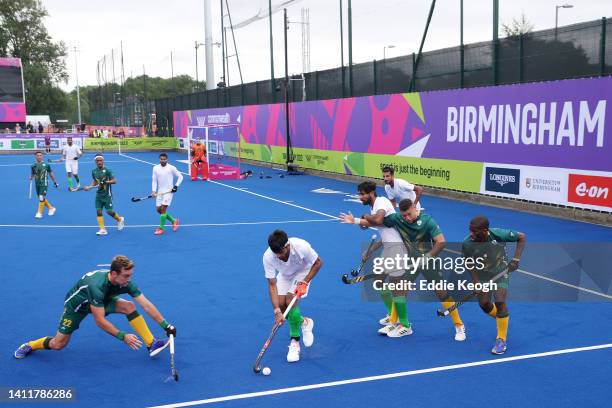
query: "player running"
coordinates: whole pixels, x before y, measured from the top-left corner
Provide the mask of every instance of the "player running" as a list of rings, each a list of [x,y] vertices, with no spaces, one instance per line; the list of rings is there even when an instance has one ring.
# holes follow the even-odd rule
[[[311,280],[316,276],[322,266],[322,262],[319,256],[307,241],[297,238],[289,238],[283,230],[275,230],[268,238],[268,247],[263,256],[263,265],[268,284],[269,295],[274,311],[275,325],[282,321],[284,311],[291,301],[295,293],[302,297],[306,297]],[[289,323],[291,339],[287,356],[287,362],[297,362],[300,358],[300,328],[304,345],[308,347],[312,346],[314,339],[313,331],[314,323],[313,319],[302,316],[297,301],[287,315]]]
[[[484,259],[485,264],[483,270],[469,270],[474,283],[490,281],[493,277],[506,269],[510,272],[518,269],[521,255],[525,246],[526,238],[524,233],[509,229],[489,228],[489,220],[484,216],[477,216],[470,221],[469,229],[470,235],[463,241],[462,252],[464,257],[473,259],[480,258]],[[496,303],[491,303],[491,291],[478,293],[478,298],[481,309],[490,316],[496,319],[497,327],[497,335],[495,344],[491,351],[494,354],[504,354],[507,348],[507,335],[509,319],[509,314],[506,304],[507,293],[509,285],[509,279],[507,274],[496,281],[497,289],[492,291]],[[514,256],[511,261],[507,263],[506,252],[506,242],[517,242]]]
[[[50,165],[43,162],[43,156],[42,152],[38,151],[35,154],[35,163],[31,165],[30,183],[34,179],[37,196],[39,200],[38,207],[35,217],[39,219],[43,217],[43,208],[47,207],[49,216],[53,216],[56,212],[56,208],[52,206],[46,198],[48,187],[48,179],[50,176],[53,181],[55,188],[58,188],[58,184]]]
[[[168,157],[166,153],[160,153],[159,158],[160,164],[154,166],[152,174],[152,196],[156,197],[156,207],[157,211],[160,215],[160,224],[153,234],[158,235],[162,235],[164,231],[166,220],[170,221],[173,227],[173,231],[177,231],[179,224],[179,219],[174,217],[167,212],[167,208],[171,205],[173,195],[177,190],[183,180],[182,174],[172,165],[168,163]],[[174,184],[174,177],[178,178]]]
[[[51,153],[51,135],[47,133],[44,136],[45,152],[47,153]]]
[[[381,223],[379,217],[368,215],[356,220],[352,214],[340,214],[341,223],[358,224],[365,227],[378,226],[394,227],[399,233],[405,245],[411,249],[410,257],[415,258],[422,257],[426,260],[430,258],[435,258],[443,249],[445,245],[445,238],[440,228],[433,218],[427,214],[421,214],[410,199],[402,199],[399,204],[400,214],[395,213],[385,217]],[[415,281],[421,271],[428,282],[436,282],[442,280],[442,272],[431,266],[431,262],[427,262],[426,267],[421,267],[414,273],[406,275],[407,279]],[[455,327],[455,341],[466,341],[465,327],[460,317],[457,309],[450,313]],[[454,305],[454,301],[447,291],[437,289],[436,293],[444,308],[448,309]]]
[[[407,292],[400,290],[392,291],[386,289],[379,292],[387,310],[387,315],[379,321],[383,327],[377,332],[392,338],[397,338],[413,334],[411,324],[407,319],[406,296]],[[376,222],[382,224],[385,217],[395,213],[395,209],[389,199],[377,196],[375,183],[371,181],[361,182],[357,187],[359,198],[362,203],[371,207],[370,213]],[[384,259],[388,258],[403,257],[406,253],[402,238],[395,228],[382,225],[379,229],[381,240],[371,247],[369,253],[364,253],[362,257],[364,261],[382,246],[384,251],[378,256]],[[394,284],[399,282],[405,273],[403,269],[384,270]],[[357,219],[354,223],[360,223]],[[385,279],[384,275],[381,279]]]
[[[112,184],[116,184],[116,180],[111,170],[104,166],[104,160],[103,156],[98,154],[95,157],[96,168],[92,169],[92,176],[93,180],[92,185],[84,186],[84,190],[87,191],[94,187],[98,187],[96,194],[95,203],[97,219],[100,228],[96,235],[108,235],[107,230],[105,228],[102,209],[106,209],[108,215],[114,218],[118,223],[117,228],[120,232],[124,227],[124,217],[119,216],[113,209],[112,194]]]
[[[65,161],[65,165],[68,181],[69,190],[74,191],[80,187],[80,182],[78,174],[78,160],[82,155],[82,151],[78,146],[74,145],[72,137],[67,137],[67,145],[63,148],[62,152],[62,156],[61,160]],[[76,187],[73,187],[73,181],[72,179],[73,175],[76,182]]]
[[[394,168],[390,166],[385,166],[383,169],[383,180],[385,184],[385,191],[393,206],[393,207],[397,207],[399,202],[403,199],[408,198],[415,204],[417,209],[421,211],[420,199],[423,189],[422,187],[412,184],[405,180],[394,177]]]
[[[206,148],[198,138],[195,145],[191,149],[191,180],[194,181],[198,179],[198,175],[201,174],[203,180],[208,180],[208,164],[206,154]]]
[[[47,336],[22,344],[14,353],[15,359],[23,359],[33,351],[40,350],[60,350],[67,346],[73,333],[79,329],[81,321],[91,313],[98,327],[135,350],[139,349],[142,345],[141,341],[136,335],[122,331],[115,327],[105,316],[114,313],[125,314],[130,325],[142,339],[148,348],[150,356],[154,357],[168,345],[168,339],[155,339],[149,329],[144,319],[137,310],[133,302],[122,299],[118,296],[127,293],[141,306],[148,316],[160,325],[165,331],[168,336],[172,333],[176,338],[176,328],[167,322],[152,302],[151,303],[131,280],[134,270],[134,262],[125,256],[119,255],[114,257],[109,270],[97,270],[87,273],[78,280],[65,296],[64,309],[56,335],[52,337]]]

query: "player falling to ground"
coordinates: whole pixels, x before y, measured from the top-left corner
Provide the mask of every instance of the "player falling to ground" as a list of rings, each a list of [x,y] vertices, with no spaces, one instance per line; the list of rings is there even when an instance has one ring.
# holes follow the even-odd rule
[[[399,204],[400,214],[395,213],[387,216],[382,221],[377,217],[367,215],[356,221],[352,214],[340,214],[341,223],[359,224],[366,227],[383,225],[387,227],[394,227],[399,233],[404,243],[411,250],[410,257],[435,258],[442,251],[445,245],[445,238],[440,228],[433,218],[427,214],[421,214],[410,199],[402,199]],[[433,262],[426,262],[426,267],[421,267],[416,271],[406,275],[406,279],[414,282],[421,272],[429,282],[437,282],[443,279],[442,273]],[[466,338],[465,328],[457,309],[450,313],[455,327],[455,340],[463,342]],[[455,302],[446,290],[437,290],[436,294],[445,309],[452,307]]]
[[[160,215],[160,226],[155,230],[154,235],[163,235],[165,226],[167,220],[171,222],[173,227],[173,231],[178,230],[179,219],[174,217],[167,212],[167,210],[171,203],[174,195],[183,180],[182,174],[172,165],[168,163],[168,157],[166,153],[160,153],[159,158],[160,164],[154,166],[152,174],[152,194],[156,199],[156,207],[157,211]],[[174,177],[178,178],[174,184]]]
[[[78,146],[74,145],[72,137],[67,137],[67,145],[63,148],[62,152],[62,156],[61,160],[65,162],[65,166],[67,175],[69,190],[72,191],[80,187],[80,182],[78,174],[78,159],[82,156],[82,152]],[[73,188],[73,175],[77,185]]]
[[[263,265],[268,284],[269,295],[274,311],[275,325],[283,320],[283,314],[296,292],[303,298],[307,295],[309,285],[322,266],[322,262],[319,256],[307,241],[297,238],[289,238],[283,230],[275,230],[268,238],[268,247],[263,256]],[[313,331],[314,323],[313,319],[302,315],[297,301],[286,317],[289,322],[291,339],[287,356],[287,362],[297,362],[300,358],[300,328],[304,346],[308,347],[312,346],[314,339]]]
[[[206,147],[202,144],[200,140],[198,139],[191,149],[191,180],[195,181],[198,179],[198,175],[201,174],[203,180],[208,180],[208,164],[206,154]]]
[[[119,216],[114,210],[112,199],[112,185],[117,183],[111,170],[105,167],[103,156],[98,154],[95,157],[96,168],[92,169],[92,176],[93,180],[92,184],[84,187],[84,190],[87,191],[94,187],[98,186],[95,199],[95,204],[98,224],[100,229],[96,234],[99,235],[107,235],[103,217],[103,209],[106,209],[108,215],[114,218],[118,223],[117,229],[121,231],[124,227],[124,217]]]
[[[389,337],[396,338],[409,335],[413,333],[410,323],[407,318],[406,297],[406,291],[398,290],[392,292],[386,289],[379,292],[387,310],[387,315],[379,321],[383,326],[378,332]],[[360,202],[371,207],[370,215],[381,225],[385,217],[395,213],[395,209],[389,199],[377,196],[375,183],[371,181],[366,181],[359,184],[357,188]],[[383,250],[379,257],[384,258],[394,258],[398,255],[402,257],[407,253],[401,237],[395,228],[382,225],[379,229],[381,240],[371,247],[369,253],[364,253],[362,258],[365,262],[373,252],[383,246]],[[391,282],[398,283],[406,272],[402,269],[393,268],[384,272],[389,278]],[[359,219],[353,221],[359,225]],[[385,280],[384,275],[381,280]]]
[[[394,177],[394,168],[390,166],[385,166],[382,171],[383,173],[383,180],[385,184],[385,191],[393,206],[397,207],[399,202],[403,199],[408,198],[415,204],[418,210],[421,210],[420,200],[423,188],[417,185],[412,184],[405,180]]]
[[[474,282],[483,282],[490,281],[493,277],[506,269],[510,272],[518,269],[521,255],[525,246],[526,238],[524,233],[509,229],[489,228],[489,220],[483,216],[477,216],[470,221],[469,228],[470,234],[464,241],[462,247],[462,253],[465,258],[483,258],[485,263],[483,270],[469,270]],[[509,278],[507,274],[497,281],[497,290],[478,293],[479,304],[482,310],[490,316],[496,319],[497,327],[497,335],[495,344],[491,352],[496,355],[505,353],[507,346],[507,335],[509,319],[509,314],[506,303],[507,293],[509,285]],[[507,263],[506,252],[506,242],[517,242],[514,256],[511,261]],[[495,302],[491,303],[491,294],[495,297]]]
[[[79,328],[81,321],[91,313],[98,327],[135,350],[139,349],[142,345],[141,341],[136,335],[123,332],[105,318],[109,314],[117,313],[126,315],[130,325],[144,342],[148,349],[151,357],[155,356],[169,344],[167,339],[155,339],[143,318],[136,309],[134,303],[120,298],[120,294],[128,294],[141,306],[148,316],[160,325],[165,331],[167,335],[176,335],[176,328],[167,322],[152,302],[147,299],[132,280],[134,269],[134,263],[127,257],[120,255],[114,257],[111,263],[110,270],[97,270],[87,273],[81,277],[65,296],[64,309],[56,335],[52,337],[44,337],[22,344],[14,353],[14,358],[23,359],[33,351],[45,349],[50,350],[60,350],[67,346],[73,333]]]
[[[46,198],[48,190],[48,179],[50,176],[56,189],[58,185],[50,165],[43,162],[43,156],[42,152],[38,151],[35,154],[35,162],[31,167],[30,181],[34,180],[35,183],[36,193],[39,200],[37,211],[34,218],[43,218],[43,208],[47,207],[49,216],[53,216],[56,212],[56,208],[52,206]]]

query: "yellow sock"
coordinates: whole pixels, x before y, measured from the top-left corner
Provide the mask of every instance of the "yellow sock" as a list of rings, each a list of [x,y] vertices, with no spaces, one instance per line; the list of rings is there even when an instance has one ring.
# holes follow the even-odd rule
[[[392,308],[390,316],[390,321],[392,324],[396,324],[397,323],[399,318],[395,307],[395,303],[393,303],[392,306]]]
[[[147,346],[150,346],[154,338],[147,325],[143,317],[136,311],[127,316],[130,325],[143,340]]]
[[[105,228],[104,221],[103,217],[101,216],[97,216],[96,218],[99,225],[100,229],[104,229]]]
[[[506,341],[509,321],[509,316],[508,316],[500,318],[501,317],[496,317],[497,329],[497,338],[499,338],[505,341]]]
[[[495,304],[493,304],[493,308],[492,309],[488,314],[490,316],[494,318],[496,318],[497,313],[497,309]]]
[[[114,219],[118,221],[120,221],[120,217],[121,218],[118,213],[115,213],[113,216]]]
[[[459,315],[457,308],[450,313],[450,315],[455,326],[459,326],[463,325],[463,323]],[[449,300],[441,302],[442,306],[446,309],[448,309],[454,305],[455,304],[454,300],[451,299],[453,298],[449,298]]]
[[[45,206],[49,209],[53,208],[52,207],[46,198],[44,202],[43,201],[44,206]]]
[[[28,344],[33,350],[48,349],[48,342],[51,338],[47,336],[31,341],[28,342]],[[45,347],[45,342],[47,342],[47,347]]]
[[[44,205],[44,202],[40,202],[40,200],[38,206],[38,210],[37,212],[41,214],[42,214],[43,209]]]

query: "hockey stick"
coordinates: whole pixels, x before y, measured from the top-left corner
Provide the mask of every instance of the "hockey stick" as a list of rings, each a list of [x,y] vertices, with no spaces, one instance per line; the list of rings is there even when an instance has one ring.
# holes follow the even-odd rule
[[[32,199],[32,191],[33,181],[34,180],[30,179],[29,184],[29,191],[28,198],[31,199]]]
[[[270,335],[264,344],[261,350],[258,355],[256,360],[253,366],[253,372],[257,373],[261,372],[262,368],[261,366],[261,362],[269,346],[277,331],[282,325],[287,315],[294,305],[299,298],[299,296],[295,295],[285,310],[283,314],[283,318],[280,322],[275,324],[273,327]]]
[[[131,200],[133,202],[138,202],[153,198],[154,198],[153,194],[150,194],[150,195],[143,197],[132,197]],[[172,191],[166,191],[168,192],[158,193],[157,196],[159,196],[167,194],[172,193]]]
[[[367,255],[365,259],[366,260],[362,259],[357,269],[352,269],[350,274],[354,277],[358,276],[361,272],[367,261],[367,260],[371,254],[370,253],[371,248],[374,244],[377,237],[374,233],[371,238],[371,240],[366,250],[365,254]],[[347,278],[348,280],[348,275],[344,274]],[[344,278],[343,276],[343,280],[344,282]]]
[[[171,374],[164,382],[168,382],[174,379],[174,381],[178,381],[179,379],[178,371],[176,370],[174,357],[175,353],[174,348],[174,335],[170,334],[169,339],[170,360]]]
[[[59,163],[63,161],[62,159],[53,159],[49,158],[46,160],[50,163]]]
[[[473,291],[461,300],[457,302],[452,306],[448,309],[442,310],[438,309],[436,314],[440,317],[444,317],[447,316],[462,305],[481,293],[480,291]],[[489,282],[494,282],[498,280],[505,275],[510,273],[506,267],[503,271],[493,277]]]
[[[343,274],[342,279],[343,283],[348,284],[353,284],[361,282],[365,280],[373,279],[379,277],[383,277],[386,275],[380,274],[376,274],[372,273],[374,274],[370,274],[358,276],[351,279],[349,279],[347,274]]]

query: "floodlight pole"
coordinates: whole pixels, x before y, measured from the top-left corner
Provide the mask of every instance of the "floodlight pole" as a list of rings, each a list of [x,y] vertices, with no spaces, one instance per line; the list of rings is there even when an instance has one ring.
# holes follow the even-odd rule
[[[272,13],[272,9],[271,0],[268,1],[269,15],[269,26],[270,48],[270,57],[271,77],[270,84],[272,100],[274,103],[276,100],[276,90],[274,70],[274,65],[273,44]]]
[[[287,14],[287,10],[285,7],[284,12],[284,45],[285,79],[284,95],[285,99],[285,117],[286,139],[286,158],[287,170],[290,171],[292,166],[293,160],[293,156],[290,132],[289,91],[289,86],[290,84],[288,72],[288,49],[287,32],[289,27],[288,22]]]
[[[77,49],[76,45],[74,48],[75,58],[75,73],[76,81],[77,101],[78,121],[79,125],[82,123],[81,112],[80,93],[78,77]]]
[[[425,28],[420,45],[419,50],[413,65],[413,69],[412,76],[409,88],[409,92],[414,92],[415,88],[416,80],[416,74],[419,62],[420,62],[422,51],[427,34],[428,30],[430,24],[434,9],[435,9],[436,0],[432,0],[432,3],[429,12]]]

